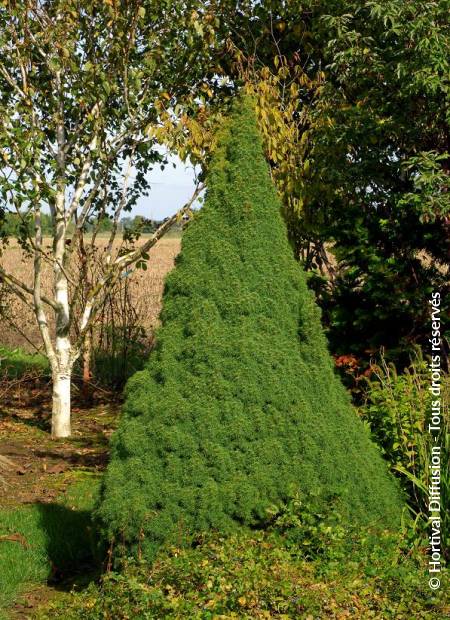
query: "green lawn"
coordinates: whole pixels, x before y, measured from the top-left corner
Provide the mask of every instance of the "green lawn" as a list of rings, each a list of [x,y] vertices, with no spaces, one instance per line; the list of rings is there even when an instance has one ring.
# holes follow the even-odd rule
[[[13,349],[0,345],[0,374],[6,373],[8,377],[12,379],[20,377],[31,371],[37,374],[45,375],[49,373],[49,364],[47,358],[42,354],[34,353],[36,354],[27,353],[20,349]]]
[[[6,610],[16,599],[19,593],[31,585],[43,583],[53,578],[63,580],[83,571],[93,572],[100,558],[97,540],[92,528],[91,513],[98,487],[98,478],[91,475],[83,480],[75,483],[53,503],[39,503],[12,509],[8,509],[0,511],[0,618],[7,618]],[[15,540],[7,540],[8,536]]]

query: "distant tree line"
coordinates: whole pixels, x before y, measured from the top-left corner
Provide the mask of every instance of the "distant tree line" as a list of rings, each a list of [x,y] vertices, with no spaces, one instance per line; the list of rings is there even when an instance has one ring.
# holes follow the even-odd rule
[[[131,231],[137,234],[149,234],[154,233],[161,224],[164,223],[165,219],[161,220],[150,219],[141,215],[137,215],[133,217],[129,216],[121,218],[118,227],[118,232]],[[33,222],[31,218],[26,215],[20,216],[16,213],[6,213],[2,225],[2,233],[17,238],[21,236],[25,229],[27,234],[32,234]],[[113,221],[109,216],[104,216],[100,218],[94,218],[86,223],[84,228],[86,233],[90,233],[95,229],[99,233],[110,233],[113,227]],[[52,236],[54,231],[51,215],[46,213],[41,213],[41,220],[42,232],[44,237]],[[69,231],[74,229],[74,222],[69,225]]]

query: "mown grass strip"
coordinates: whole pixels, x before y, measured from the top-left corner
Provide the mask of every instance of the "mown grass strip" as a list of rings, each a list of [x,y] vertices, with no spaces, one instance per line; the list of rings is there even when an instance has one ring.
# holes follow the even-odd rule
[[[99,563],[99,549],[92,522],[91,515],[98,487],[98,480],[89,479],[74,483],[55,503],[38,503],[13,509],[7,509],[0,512],[0,618],[6,618],[6,609],[13,604],[20,592],[29,585],[43,583],[48,580],[64,580],[82,570],[92,572]]]

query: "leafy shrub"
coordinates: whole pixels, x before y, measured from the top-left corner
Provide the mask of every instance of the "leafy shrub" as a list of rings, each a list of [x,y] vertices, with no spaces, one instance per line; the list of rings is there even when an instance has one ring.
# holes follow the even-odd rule
[[[398,490],[369,435],[352,409],[345,391],[336,376],[321,327],[319,313],[288,243],[277,197],[271,182],[250,104],[236,109],[223,133],[211,168],[205,205],[185,232],[176,268],[167,280],[156,348],[143,371],[137,373],[127,385],[123,419],[112,443],[112,459],[105,478],[99,513],[109,536],[119,542],[137,544],[151,558],[158,545],[184,531],[199,532],[212,528],[224,533],[241,524],[256,526],[266,523],[268,506],[286,501],[292,488],[319,494],[318,505],[326,503],[330,495],[339,497],[339,512],[356,523],[378,522],[381,527],[398,523],[401,507]]]
[[[320,512],[316,508],[318,497],[310,494],[304,497],[298,492],[284,504],[280,507],[275,506],[268,509],[268,513],[272,516],[273,522],[268,526],[268,531],[281,533],[283,535],[284,543],[291,552],[304,559],[315,559],[333,554],[339,554],[339,550],[343,547],[342,543],[351,530],[343,525],[341,516],[335,507],[338,498],[331,498],[326,507],[321,505]]]
[[[195,548],[170,547],[161,551],[152,566],[142,562],[129,562],[121,573],[106,573],[99,585],[91,584],[85,592],[70,595],[65,601],[53,605],[40,615],[39,619],[64,618],[71,620],[141,620],[172,619],[209,620],[215,618],[247,620],[334,618],[411,620],[432,619],[445,616],[445,592],[430,593],[423,567],[423,557],[418,560],[398,553],[397,540],[387,532],[375,536],[369,531],[362,531],[364,541],[355,544],[345,539],[314,561],[305,561],[282,533],[275,529],[270,532],[241,532],[229,537],[209,536],[200,540]]]
[[[440,490],[443,509],[441,513],[441,521],[443,548],[448,550],[450,546],[450,514],[444,508],[450,504],[450,418],[448,408],[450,400],[450,377],[443,374],[441,399],[442,405],[442,431],[439,440],[436,444],[428,430],[431,414],[431,402],[434,398],[429,390],[430,375],[427,363],[419,351],[413,363],[400,375],[393,364],[387,364],[382,357],[380,364],[372,368],[376,379],[369,380],[365,404],[360,410],[363,418],[369,422],[374,437],[382,449],[386,459],[391,463],[393,472],[397,474],[409,498],[409,506],[415,518],[417,529],[428,540],[428,488],[431,481],[431,471],[430,466],[433,445],[440,445],[442,451],[440,457],[442,466]]]
[[[142,369],[149,346],[145,338],[145,334],[143,329],[137,330],[129,337],[123,334],[124,329],[118,327],[115,331],[111,330],[110,341],[106,347],[98,348],[93,351],[95,380],[104,385],[117,389],[121,389],[129,378],[137,371]]]

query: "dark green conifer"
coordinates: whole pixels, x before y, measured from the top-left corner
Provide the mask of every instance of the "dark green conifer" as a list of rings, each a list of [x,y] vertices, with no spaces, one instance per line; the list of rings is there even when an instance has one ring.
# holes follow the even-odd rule
[[[128,382],[123,417],[113,441],[111,462],[106,475],[99,512],[111,536],[132,543],[141,538],[148,553],[163,541],[183,530],[194,532],[212,528],[227,532],[240,524],[255,526],[265,522],[268,507],[283,502],[294,489],[318,497],[319,503],[338,495],[341,511],[354,523],[390,526],[398,522],[401,506],[396,486],[369,435],[353,411],[343,386],[335,375],[320,322],[319,311],[305,283],[305,276],[292,256],[279,204],[265,161],[250,102],[237,104],[220,139],[208,179],[206,203],[186,230],[176,267],[167,279],[156,348],[144,369]]]

